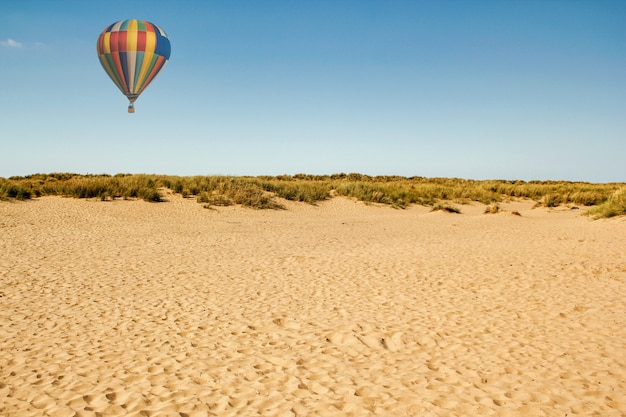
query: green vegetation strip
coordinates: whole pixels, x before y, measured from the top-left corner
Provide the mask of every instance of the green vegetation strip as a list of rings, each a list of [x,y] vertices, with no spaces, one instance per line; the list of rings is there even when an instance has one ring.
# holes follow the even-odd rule
[[[383,176],[370,176],[359,174],[309,175],[304,174],[273,176],[194,176],[186,177],[159,175],[129,174],[105,175],[84,175],[69,173],[52,173],[48,174],[37,174],[21,177],[0,178],[0,200],[16,199],[21,200],[50,195],[107,200],[120,199],[140,199],[153,202],[163,201],[159,188],[167,188],[185,197],[194,197],[206,207],[231,205],[235,204],[258,209],[284,209],[279,198],[313,204],[336,195],[354,198],[364,202],[386,204],[396,208],[404,208],[412,204],[435,206],[443,201],[447,201],[462,204],[474,201],[486,204],[491,204],[516,198],[534,199],[539,206],[552,207],[567,204],[594,206],[588,213],[596,217],[612,217],[626,214],[626,183],[614,183],[598,184],[582,182],[546,181],[469,180],[454,178],[438,178]]]

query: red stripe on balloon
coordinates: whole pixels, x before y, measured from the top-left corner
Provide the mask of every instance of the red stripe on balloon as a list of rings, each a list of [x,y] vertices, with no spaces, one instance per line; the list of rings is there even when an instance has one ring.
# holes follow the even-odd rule
[[[126,52],[127,50],[127,38],[128,32],[126,31],[119,31],[118,40],[118,47],[120,52]]]
[[[147,36],[145,31],[138,31],[137,34],[137,51],[142,52],[144,52],[146,47],[146,36]]]
[[[119,51],[118,42],[119,32],[115,31],[110,33],[109,43],[110,45],[110,49],[111,53],[115,53]]]

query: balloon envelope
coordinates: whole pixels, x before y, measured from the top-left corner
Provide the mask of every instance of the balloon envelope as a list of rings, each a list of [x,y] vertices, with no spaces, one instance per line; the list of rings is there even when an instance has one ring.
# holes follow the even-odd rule
[[[134,112],[134,102],[142,92],[162,70],[169,59],[171,50],[169,39],[166,34],[158,25],[142,20],[132,19],[119,21],[107,27],[100,35],[97,42],[97,52],[101,64],[111,79],[129,100],[128,112]]]

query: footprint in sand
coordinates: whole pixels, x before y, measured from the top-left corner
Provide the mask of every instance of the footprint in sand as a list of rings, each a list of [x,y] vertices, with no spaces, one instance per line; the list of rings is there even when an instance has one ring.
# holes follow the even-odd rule
[[[293,330],[299,330],[301,326],[300,325],[295,319],[285,317],[281,317],[273,320],[273,323],[283,328]]]

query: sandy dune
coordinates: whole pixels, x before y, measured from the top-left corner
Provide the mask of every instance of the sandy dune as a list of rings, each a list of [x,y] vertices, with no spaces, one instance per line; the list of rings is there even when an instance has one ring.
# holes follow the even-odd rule
[[[232,207],[208,210],[193,201],[170,195],[168,203],[133,201],[102,202],[48,197],[26,202],[0,202],[0,416],[8,416],[303,416],[626,416],[626,218],[593,221],[573,209],[531,209],[532,202],[511,203],[499,214],[483,214],[484,206],[462,206],[463,214],[431,213],[424,207],[395,210],[336,198],[318,205],[290,204],[287,211],[261,211]]]

